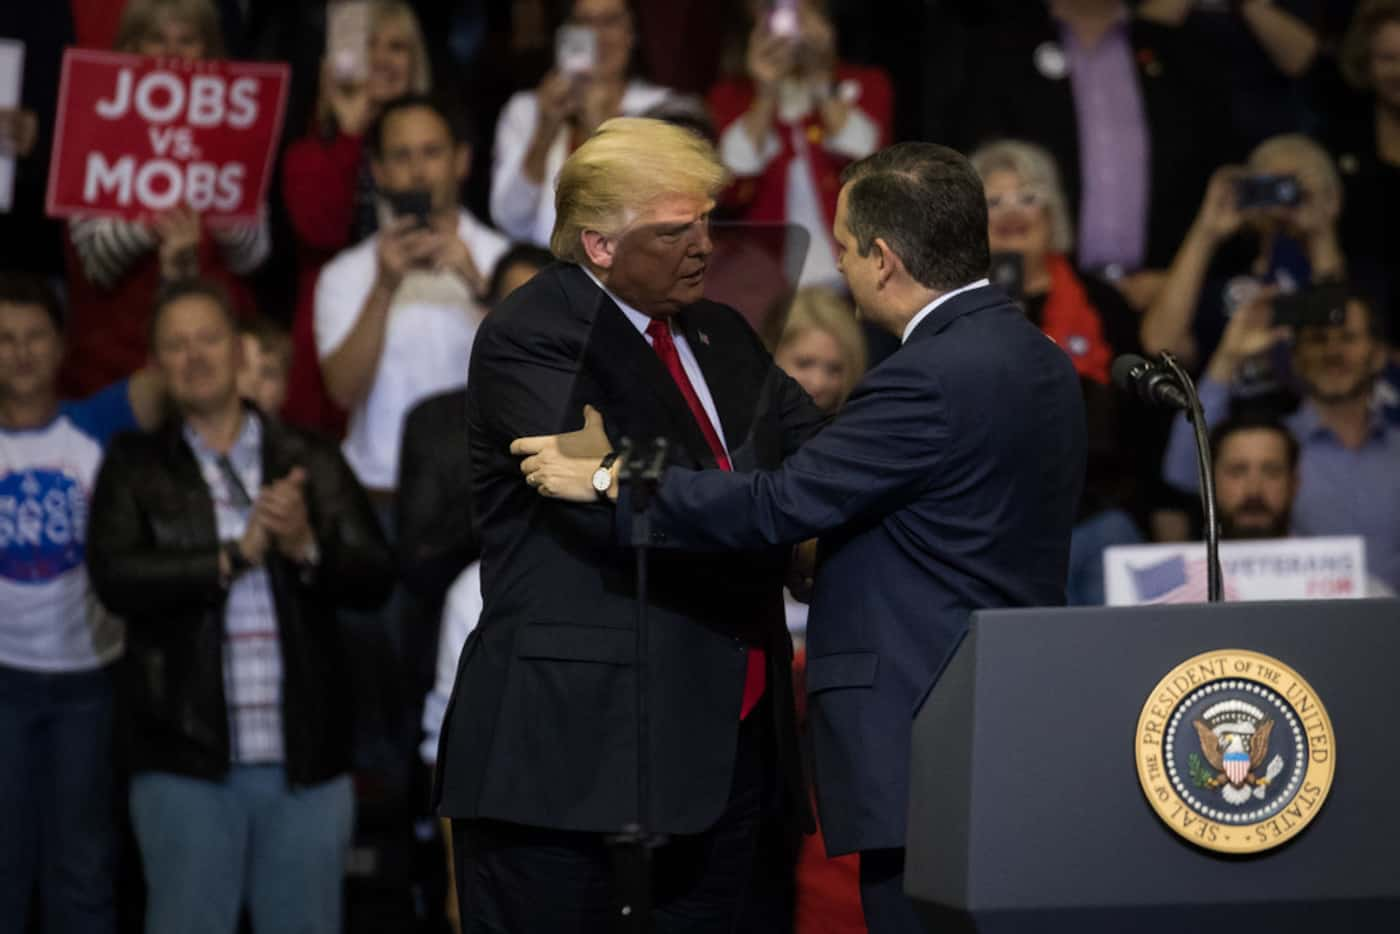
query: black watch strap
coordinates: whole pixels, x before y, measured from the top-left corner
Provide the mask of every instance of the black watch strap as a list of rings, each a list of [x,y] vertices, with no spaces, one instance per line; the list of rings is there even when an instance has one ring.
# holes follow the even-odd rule
[[[236,577],[250,569],[252,565],[242,551],[240,543],[236,540],[230,540],[223,543],[223,551],[228,558],[232,576]]]
[[[612,451],[605,455],[600,464],[600,469],[611,469],[620,454],[616,451]]]

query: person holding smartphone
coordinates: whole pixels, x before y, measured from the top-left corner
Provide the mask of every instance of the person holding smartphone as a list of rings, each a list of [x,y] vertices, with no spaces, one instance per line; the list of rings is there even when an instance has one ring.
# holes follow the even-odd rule
[[[1339,233],[1343,204],[1342,180],[1332,159],[1319,144],[1302,135],[1286,135],[1267,140],[1253,151],[1246,167],[1228,166],[1216,171],[1192,227],[1177,253],[1161,293],[1143,317],[1141,331],[1144,350],[1152,354],[1168,349],[1193,365],[1208,360],[1219,342],[1234,310],[1244,305],[1265,285],[1288,291],[1348,275]]]
[[[293,324],[293,356],[285,415],[294,423],[338,435],[344,428],[344,415],[326,392],[316,353],[313,323],[313,296],[320,269],[333,255],[373,233],[379,222],[375,183],[364,141],[367,128],[387,102],[408,93],[427,93],[432,87],[429,63],[419,22],[411,7],[401,0],[339,0],[328,8],[327,41],[315,116],[307,135],[288,146],[283,165],[282,193],[296,243],[298,264],[297,308]]]
[[[888,77],[882,69],[851,66],[837,61],[837,36],[824,0],[753,0],[748,5],[749,20],[733,41],[732,76],[718,82],[707,98],[719,130],[719,154],[736,179],[726,196],[745,221],[790,223],[802,227],[810,240],[800,279],[802,285],[826,285],[842,288],[831,233],[842,168],[891,142],[894,94]]]
[[[497,226],[514,239],[543,246],[549,242],[555,219],[554,182],[567,156],[612,116],[640,116],[670,98],[675,93],[637,77],[632,68],[636,43],[635,18],[628,0],[573,0],[568,17],[556,36],[556,62],[536,89],[515,94],[502,111],[496,130],[489,209]]]

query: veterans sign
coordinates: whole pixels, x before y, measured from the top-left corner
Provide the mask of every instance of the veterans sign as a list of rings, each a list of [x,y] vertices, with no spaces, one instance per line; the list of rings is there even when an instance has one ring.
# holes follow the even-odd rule
[[[253,221],[264,201],[284,114],[289,72],[287,65],[204,60],[156,59],[111,52],[69,49],[64,56],[46,208],[50,216],[111,216],[133,219],[185,206],[215,220]]]
[[[1236,601],[1338,598],[1360,598],[1368,595],[1364,540],[1359,537],[1322,537],[1223,542],[1219,551],[1227,600]],[[1115,606],[1147,604],[1206,602],[1205,546],[1201,543],[1110,547],[1104,553],[1106,603]]]

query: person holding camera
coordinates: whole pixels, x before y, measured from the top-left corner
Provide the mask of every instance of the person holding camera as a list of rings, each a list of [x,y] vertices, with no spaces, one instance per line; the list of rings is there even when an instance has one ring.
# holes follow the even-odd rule
[[[1299,483],[1292,511],[1292,532],[1298,536],[1359,535],[1365,538],[1368,572],[1394,590],[1400,583],[1400,434],[1400,427],[1389,423],[1377,404],[1376,381],[1386,362],[1383,324],[1370,301],[1356,293],[1339,288],[1315,290],[1294,300],[1294,314],[1285,313],[1274,290],[1263,291],[1234,313],[1197,386],[1208,426],[1215,427],[1236,407],[1243,408],[1238,387],[1252,361],[1279,348],[1288,350],[1292,371],[1301,386],[1303,400],[1297,411],[1283,420],[1299,445]],[[1192,428],[1182,414],[1175,421],[1162,468],[1166,482],[1187,493],[1199,489]]]
[[[1339,234],[1342,205],[1342,186],[1335,165],[1322,147],[1304,135],[1285,135],[1267,140],[1253,151],[1246,167],[1227,166],[1215,172],[1195,220],[1170,267],[1164,289],[1143,317],[1141,328],[1142,347],[1149,354],[1170,350],[1189,364],[1210,359],[1236,309],[1248,303],[1262,287],[1273,286],[1285,292],[1344,277],[1348,273]]]
[[[375,183],[365,145],[365,135],[372,121],[386,103],[408,93],[429,93],[432,85],[429,59],[417,17],[404,0],[375,0],[370,4],[361,46],[348,44],[353,35],[329,38],[320,76],[319,96],[310,133],[287,147],[283,162],[282,193],[297,250],[298,277],[297,306],[294,320],[292,363],[285,414],[294,423],[339,434],[344,420],[326,391],[318,363],[314,333],[314,291],[321,267],[340,251],[373,233],[378,225]]]
[[[490,202],[491,215],[498,226],[513,239],[543,246],[548,245],[555,221],[554,183],[566,158],[605,121],[616,116],[639,116],[672,96],[673,92],[634,76],[632,68],[636,43],[635,18],[628,0],[573,0],[567,20],[556,36],[556,63],[534,90],[514,94],[502,112],[497,125]]]
[[[882,69],[851,66],[837,60],[837,33],[823,0],[750,0],[742,56],[732,54],[734,75],[712,88],[707,98],[719,132],[718,153],[736,180],[724,198],[745,222],[793,224],[806,230],[806,255],[799,283],[843,288],[831,234],[842,169],[891,142],[894,94],[888,77]]]

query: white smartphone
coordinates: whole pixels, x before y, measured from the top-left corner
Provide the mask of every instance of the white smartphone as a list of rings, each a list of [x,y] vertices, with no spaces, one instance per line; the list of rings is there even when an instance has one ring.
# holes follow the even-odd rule
[[[768,18],[768,30],[771,35],[786,38],[796,38],[800,36],[800,26],[799,5],[802,0],[773,0],[773,6]]]
[[[590,26],[564,25],[558,31],[556,38],[556,67],[562,74],[577,75],[590,73],[596,68],[598,52],[597,34]]]
[[[327,33],[326,52],[335,81],[344,84],[357,84],[366,81],[369,73],[370,3],[366,0],[337,0],[327,7]]]

